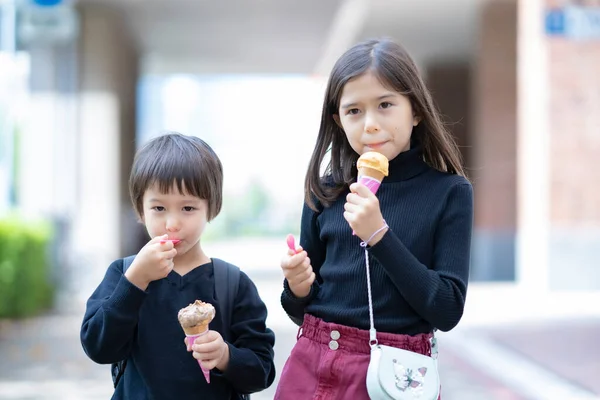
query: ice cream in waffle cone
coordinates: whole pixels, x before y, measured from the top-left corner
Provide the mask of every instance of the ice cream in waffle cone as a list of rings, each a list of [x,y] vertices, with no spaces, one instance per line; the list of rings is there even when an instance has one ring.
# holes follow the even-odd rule
[[[358,177],[358,181],[367,186],[375,194],[385,176],[388,176],[389,170],[388,172],[389,163],[387,158],[379,152],[370,151],[361,155],[357,161]]]
[[[195,302],[182,309],[178,313],[178,319],[180,324],[186,335],[197,335],[203,333],[208,330],[208,326],[215,316],[215,310],[212,304],[203,302],[197,299]]]
[[[209,329],[209,325],[215,316],[215,310],[212,304],[196,300],[195,302],[182,309],[178,312],[178,320],[188,339],[188,345],[191,346],[197,338],[207,333]],[[210,383],[210,371],[202,367],[201,360],[197,360],[201,368],[207,383]]]

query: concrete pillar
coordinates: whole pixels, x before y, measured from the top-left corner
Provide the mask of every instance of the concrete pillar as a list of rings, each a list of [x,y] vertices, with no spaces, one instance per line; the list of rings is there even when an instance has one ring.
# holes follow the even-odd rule
[[[517,180],[518,194],[517,198],[518,210],[517,265],[517,277],[519,285],[532,294],[546,292],[548,288],[548,245],[550,192],[549,187],[550,172],[549,167],[549,123],[548,104],[550,85],[548,78],[549,61],[547,55],[547,43],[544,35],[543,0],[520,0],[518,10],[519,14],[518,59],[517,69],[518,73],[518,136],[517,141],[518,155],[517,159],[518,171]]]
[[[70,258],[71,222],[74,217],[77,200],[77,188],[75,180],[77,172],[77,80],[76,47],[75,42],[56,45],[31,45],[26,49],[29,61],[29,71],[28,94],[23,117],[17,125],[15,139],[18,144],[16,153],[17,169],[15,184],[15,203],[21,214],[36,218],[41,217],[47,220],[54,226],[55,238],[50,252],[54,268],[51,273],[52,278],[61,290],[66,287],[71,265]]]
[[[79,63],[80,73],[79,98],[79,132],[77,148],[78,159],[77,184],[78,188],[76,214],[74,225],[74,246],[83,266],[97,272],[90,277],[91,283],[97,284],[101,275],[112,260],[132,251],[130,230],[135,224],[127,192],[127,179],[133,156],[135,140],[135,92],[138,74],[138,53],[135,42],[124,21],[118,13],[107,7],[83,3],[79,8],[81,20],[80,51]]]
[[[512,281],[515,277],[515,237],[517,229],[517,196],[516,177],[517,137],[517,43],[517,0],[502,1],[489,1],[481,5],[478,40],[472,74],[472,150],[470,156],[470,176],[473,182],[475,197],[475,224],[473,244],[472,280],[499,280]]]
[[[74,178],[77,164],[75,147],[76,137],[77,84],[76,50],[74,43],[66,45],[28,48],[30,69],[29,95],[27,113],[23,126],[18,127],[19,156],[19,170],[17,188],[17,204],[25,213],[36,215],[43,215],[53,218],[69,218],[75,204],[75,191]]]

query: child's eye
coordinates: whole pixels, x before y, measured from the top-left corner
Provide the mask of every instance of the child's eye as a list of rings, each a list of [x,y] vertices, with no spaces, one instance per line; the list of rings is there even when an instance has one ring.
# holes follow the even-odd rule
[[[360,112],[359,109],[355,108],[347,110],[347,114],[350,115],[355,115],[359,113]]]
[[[156,206],[151,208],[156,211],[161,212],[165,210],[165,208],[161,206]]]
[[[187,212],[191,212],[191,211],[195,210],[195,208],[190,206],[185,206],[187,207],[183,207],[183,210]]]
[[[384,102],[382,103],[381,103],[380,107],[384,109],[391,107],[393,105],[389,102]]]

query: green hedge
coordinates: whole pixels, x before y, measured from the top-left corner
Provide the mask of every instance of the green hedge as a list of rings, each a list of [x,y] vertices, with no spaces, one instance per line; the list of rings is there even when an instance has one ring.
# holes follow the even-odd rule
[[[8,217],[0,220],[0,318],[17,318],[35,315],[51,307],[54,295],[54,287],[51,277],[51,263],[49,253],[50,242],[52,238],[52,229],[49,223],[37,221],[30,221],[15,217]]]

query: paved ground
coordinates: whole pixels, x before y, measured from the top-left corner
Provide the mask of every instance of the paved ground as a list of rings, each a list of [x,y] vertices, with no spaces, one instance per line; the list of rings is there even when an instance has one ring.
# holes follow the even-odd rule
[[[574,384],[595,392],[600,397],[597,380],[599,361],[598,346],[594,346],[594,340],[600,333],[600,323],[567,321],[563,324],[555,324],[550,328],[544,325],[525,329],[505,328],[500,330],[472,329],[459,334],[440,334],[440,372],[443,385],[443,399],[448,400],[493,399],[504,400],[530,400],[552,398],[545,395],[525,395],[516,378],[512,387],[510,377],[519,374],[519,364],[505,371],[506,379],[481,367],[465,349],[475,348],[473,337],[491,339],[497,348],[502,348],[545,366]],[[78,335],[82,312],[81,306],[75,306],[26,321],[0,323],[0,399],[38,400],[63,399],[109,399],[112,391],[109,367],[96,365],[86,358],[79,343]],[[295,341],[295,328],[278,307],[276,294],[279,290],[279,276],[268,278],[264,276],[256,280],[262,295],[269,299],[270,322],[277,334],[276,361],[279,372]],[[268,390],[253,397],[258,400],[272,399],[275,385]],[[578,333],[574,336],[564,334],[569,329]],[[484,362],[493,363],[499,358],[491,358]],[[479,358],[488,358],[483,354],[479,354]]]
[[[472,284],[465,314],[458,328],[449,333],[439,333],[440,351],[439,362],[443,400],[569,400],[600,399],[600,346],[596,343],[600,333],[600,314],[598,310],[598,292],[582,298],[532,296],[509,288],[497,288]],[[78,338],[85,299],[105,272],[89,270],[79,276],[74,272],[71,291],[64,292],[55,311],[31,320],[0,322],[0,400],[105,400],[111,398],[112,386],[109,367],[97,365],[86,358]],[[254,279],[269,310],[269,324],[277,334],[276,365],[279,373],[295,341],[296,329],[278,304],[282,278],[277,268],[270,270],[251,268],[247,272]],[[255,400],[273,399],[276,382],[269,390],[253,396]],[[255,263],[266,262],[262,252]],[[277,258],[270,257],[268,262],[277,266]],[[575,305],[580,318],[573,319]]]
[[[595,394],[600,398],[600,345],[598,341],[600,334],[600,319],[589,320],[567,319],[562,321],[541,322],[533,323],[527,326],[500,328],[492,330],[481,330],[480,333],[496,341],[500,344],[540,365],[545,367],[550,371]]]
[[[16,323],[2,323],[0,330],[0,353],[4,355],[0,360],[0,399],[40,400],[77,399],[109,399],[112,391],[109,368],[96,365],[85,357],[78,340],[78,332],[80,321],[80,315],[49,315],[44,317]],[[444,349],[440,362],[440,373],[444,385],[443,389],[444,399],[485,399],[520,400],[525,398],[517,395],[502,384],[483,374],[449,349]],[[293,326],[286,327],[282,325],[275,328],[278,339],[276,361],[279,371],[295,341],[295,330]],[[258,400],[272,399],[275,385],[269,390],[253,397]]]

